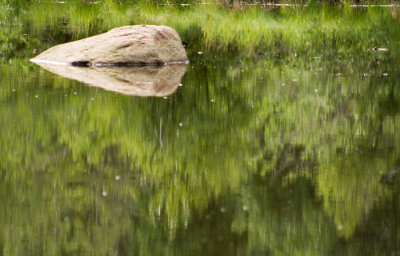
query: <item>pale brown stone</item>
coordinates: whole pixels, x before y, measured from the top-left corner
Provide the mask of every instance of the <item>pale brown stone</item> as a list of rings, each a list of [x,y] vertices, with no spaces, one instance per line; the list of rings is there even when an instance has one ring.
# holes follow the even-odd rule
[[[144,25],[139,25],[135,26],[127,26],[113,29],[106,33],[76,41],[55,46],[45,51],[30,61],[37,63],[58,64],[82,66],[133,65],[159,65],[175,63],[187,63],[188,59],[180,38],[175,30],[166,26]]]

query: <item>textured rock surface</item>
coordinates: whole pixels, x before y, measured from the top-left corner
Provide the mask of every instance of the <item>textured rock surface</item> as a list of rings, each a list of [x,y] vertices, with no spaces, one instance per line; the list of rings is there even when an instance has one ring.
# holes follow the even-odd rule
[[[174,63],[187,63],[188,59],[180,38],[175,30],[165,26],[143,25],[127,26],[113,29],[106,33],[68,43],[55,46],[49,49],[32,59],[30,61],[37,63],[59,64],[83,66],[98,65],[98,66],[111,65],[152,65]]]
[[[128,95],[141,96],[150,96],[163,97],[171,95],[176,91],[186,70],[187,65],[174,65],[152,66],[117,67],[96,67],[94,66],[85,68],[81,67],[76,67],[69,65],[54,65],[43,63],[37,63],[42,67],[56,74],[85,83],[91,86],[98,87],[107,90]]]

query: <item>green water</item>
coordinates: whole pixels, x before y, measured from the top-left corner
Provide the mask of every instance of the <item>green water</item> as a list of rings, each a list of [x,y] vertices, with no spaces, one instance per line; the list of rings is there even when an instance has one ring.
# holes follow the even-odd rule
[[[115,25],[126,25],[130,17],[115,21],[123,7],[109,7],[110,2],[98,5],[57,7],[86,13],[97,10],[113,14],[98,24],[87,15],[71,23],[49,11],[48,3],[20,6],[11,1],[3,4],[2,17],[14,17],[1,23],[0,32],[1,52],[0,61],[0,255],[400,255],[400,65],[398,45],[398,20],[391,17],[390,10],[333,10],[331,20],[342,19],[346,24],[315,32],[309,14],[300,14],[303,28],[311,31],[302,38],[311,41],[308,51],[301,47],[294,24],[286,20],[295,15],[286,9],[255,11],[271,15],[273,25],[282,20],[294,32],[294,38],[276,37],[264,47],[258,41],[253,45],[238,35],[232,39],[216,38],[199,23],[196,27],[184,26],[196,9],[180,10],[183,22],[174,21],[186,46],[190,61],[180,87],[167,98],[137,97],[118,94],[55,75],[29,62],[30,57],[52,45],[105,31]],[[201,7],[204,13],[219,12],[221,19],[242,14],[245,20],[260,21],[249,13],[216,10],[212,7]],[[145,19],[164,19],[168,23],[168,12],[174,13],[176,9],[160,9]],[[359,22],[350,35],[346,15]],[[372,47],[388,47],[389,51],[374,51]],[[246,26],[234,26],[239,31]]]

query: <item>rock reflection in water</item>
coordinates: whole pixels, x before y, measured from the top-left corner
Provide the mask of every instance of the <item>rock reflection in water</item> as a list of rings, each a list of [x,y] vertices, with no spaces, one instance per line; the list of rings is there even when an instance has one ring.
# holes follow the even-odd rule
[[[87,84],[91,86],[98,87],[106,90],[128,95],[150,97],[148,96],[159,97],[164,97],[173,94],[177,89],[186,70],[187,65],[177,65],[149,66],[131,66],[87,67],[79,67],[64,65],[55,65],[43,63],[36,63],[39,65],[49,71],[67,78],[76,80]]]

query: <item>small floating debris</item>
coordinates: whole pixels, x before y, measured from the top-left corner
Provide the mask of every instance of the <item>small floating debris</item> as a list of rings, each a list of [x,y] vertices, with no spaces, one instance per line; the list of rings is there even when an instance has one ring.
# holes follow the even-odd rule
[[[35,98],[38,98],[40,96],[36,95],[35,94]]]
[[[388,48],[382,48],[374,47],[373,50],[377,52],[388,52],[389,51]]]
[[[182,87],[184,85],[181,83],[177,86]]]
[[[223,213],[227,211],[226,210],[223,206],[221,209],[220,207],[220,211]]]
[[[243,205],[242,209],[245,211],[248,211],[248,206],[247,205]]]
[[[118,175],[115,177],[115,180],[119,181],[121,177]]]
[[[285,83],[282,83],[282,86],[285,86]]]
[[[74,92],[74,95],[77,95],[77,92]]]
[[[213,99],[211,99],[211,102],[214,103],[216,101]]]
[[[319,91],[316,89],[313,91],[316,93]]]
[[[298,80],[297,79],[293,79],[292,82],[297,82]]]
[[[204,52],[200,51],[196,53],[199,55],[203,55],[203,53]]]
[[[102,196],[105,197],[107,196],[107,191],[104,190],[102,193]]]
[[[388,76],[388,73],[383,73],[382,76]]]
[[[179,126],[182,127],[183,125],[183,123],[179,123]]]

